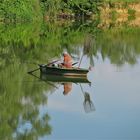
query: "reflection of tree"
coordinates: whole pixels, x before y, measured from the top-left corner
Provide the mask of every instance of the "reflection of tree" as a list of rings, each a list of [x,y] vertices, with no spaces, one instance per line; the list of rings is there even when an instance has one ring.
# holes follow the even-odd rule
[[[3,55],[0,59],[1,60],[0,65],[2,65],[13,58],[7,53],[13,52],[17,52],[16,56],[19,55],[18,57],[27,59],[27,55],[31,61],[39,62],[40,57],[42,62],[46,61],[50,58],[47,53],[43,53],[41,56],[39,52],[49,52],[53,58],[60,55],[60,54],[65,47],[70,54],[79,54],[78,46],[82,46],[84,43],[84,54],[88,56],[90,60],[91,65],[94,65],[93,56],[97,57],[97,53],[101,53],[103,59],[108,57],[113,64],[121,65],[127,62],[130,64],[136,64],[136,56],[140,54],[139,45],[139,32],[140,30],[136,28],[124,27],[120,29],[112,29],[104,31],[98,28],[99,20],[94,21],[88,21],[83,23],[78,21],[73,23],[69,22],[65,24],[60,22],[49,23],[40,25],[28,25],[16,26],[16,28],[11,26],[0,26],[0,41],[1,39],[0,46],[1,46],[0,51]],[[4,47],[7,46],[14,46],[15,47]]]
[[[100,38],[98,37],[96,41],[96,42],[98,45],[98,50],[100,50],[101,54],[103,59],[108,58],[110,59],[111,63],[119,65],[123,65],[124,63],[128,63],[133,65],[134,64],[137,62],[137,57],[140,53],[139,40],[139,32],[140,30],[136,28],[130,29],[128,30],[124,28],[123,28],[119,30],[108,30],[103,32],[100,36]]]
[[[111,63],[119,65],[119,66],[125,64],[123,63],[128,63],[132,65],[134,65],[137,61],[137,57],[140,53],[139,40],[139,29],[135,29],[135,28],[128,31],[124,28],[123,28],[118,31],[114,30],[116,29],[109,31],[104,31],[96,36],[93,37],[92,34],[89,34],[85,37],[84,48],[83,52],[90,58],[90,62],[92,66],[94,64],[93,57],[97,57],[98,53],[101,53],[101,55],[103,59],[108,58],[111,62]]]
[[[90,34],[86,34],[85,36],[83,49],[83,53],[80,60],[79,65],[80,68],[80,65],[84,56],[85,55],[89,57],[90,59],[90,66],[94,66],[93,53],[94,43],[95,41],[92,35]]]
[[[87,34],[85,38],[84,45],[83,54],[88,56],[90,59],[90,66],[94,66],[93,54],[93,52],[95,56],[97,53],[97,51],[95,47],[96,47],[95,44],[95,40],[94,36],[90,35],[92,34]]]
[[[48,122],[50,118],[46,113],[42,116],[40,117],[39,109],[39,105],[42,105],[47,103],[47,96],[42,92],[45,90],[49,90],[49,87],[45,85],[43,86],[39,84],[36,84],[36,81],[29,82],[24,84],[24,80],[28,81],[32,80],[28,77],[26,77],[26,66],[20,65],[19,64],[15,62],[14,64],[10,64],[6,67],[2,68],[5,69],[0,72],[1,75],[0,80],[0,133],[0,138],[4,140],[7,139],[12,139],[12,135],[15,134],[19,139],[23,136],[27,138],[36,137],[36,139],[40,136],[46,135],[51,133],[51,128]],[[19,130],[19,126],[25,126],[27,122],[31,125],[31,129],[29,130],[25,130],[25,132],[20,134]]]

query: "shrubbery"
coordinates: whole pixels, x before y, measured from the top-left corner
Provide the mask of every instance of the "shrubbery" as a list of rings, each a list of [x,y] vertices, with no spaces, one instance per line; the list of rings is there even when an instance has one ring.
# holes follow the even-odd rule
[[[3,0],[0,5],[0,20],[10,21],[30,21],[38,19],[47,14],[47,15],[51,17],[55,17],[61,12],[71,13],[77,16],[81,15],[80,16],[90,15],[99,11],[98,8],[98,3],[99,5],[102,0]]]
[[[0,19],[6,21],[31,21],[36,19],[41,16],[41,10],[39,5],[39,1],[37,0],[3,0],[0,5]]]

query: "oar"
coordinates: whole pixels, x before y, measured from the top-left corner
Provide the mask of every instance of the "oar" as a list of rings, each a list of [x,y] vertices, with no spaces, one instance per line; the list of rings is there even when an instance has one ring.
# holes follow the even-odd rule
[[[76,62],[72,64],[72,66],[76,65],[78,62]]]
[[[41,68],[37,68],[37,69],[30,71],[27,73],[32,73],[40,69]]]

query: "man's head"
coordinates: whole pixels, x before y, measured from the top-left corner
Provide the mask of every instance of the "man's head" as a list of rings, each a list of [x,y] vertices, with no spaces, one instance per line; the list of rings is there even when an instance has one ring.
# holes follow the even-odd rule
[[[63,52],[63,56],[67,55],[68,54],[65,50],[65,52]]]

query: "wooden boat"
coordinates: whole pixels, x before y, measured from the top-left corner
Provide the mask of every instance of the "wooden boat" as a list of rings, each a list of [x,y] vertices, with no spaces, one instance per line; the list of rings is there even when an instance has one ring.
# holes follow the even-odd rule
[[[87,72],[88,74],[89,70],[80,68],[73,68],[75,67],[71,68],[62,68],[53,66],[43,65],[39,65],[40,71],[41,73],[54,75],[65,76],[81,77],[87,77]]]
[[[70,76],[65,76],[57,75],[47,74],[40,72],[40,79],[44,81],[56,82],[63,83],[69,82],[78,83],[90,83],[88,84],[92,83],[86,78],[88,77],[84,77]]]

